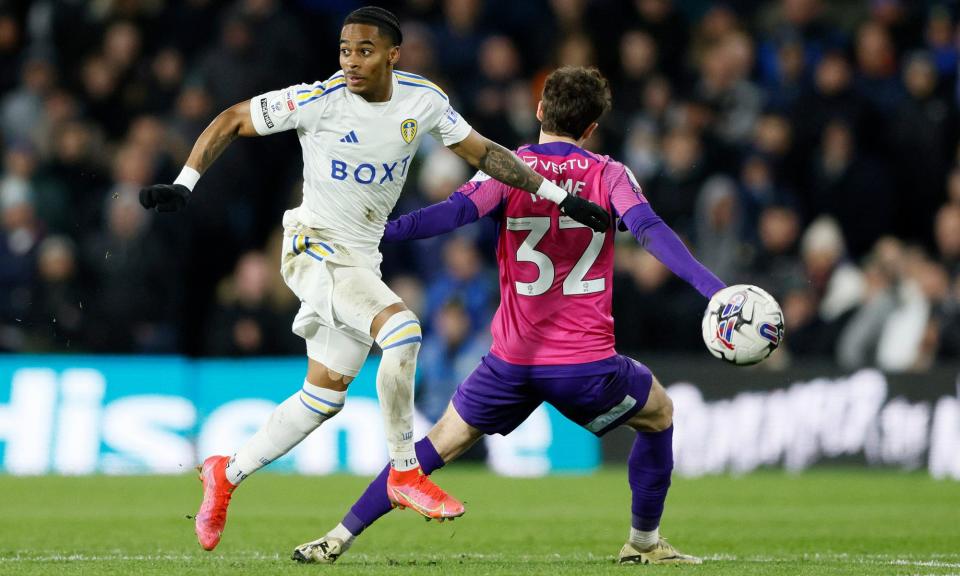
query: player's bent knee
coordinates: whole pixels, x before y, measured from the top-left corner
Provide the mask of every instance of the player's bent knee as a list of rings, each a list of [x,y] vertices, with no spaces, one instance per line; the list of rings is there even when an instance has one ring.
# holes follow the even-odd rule
[[[381,349],[385,361],[389,357],[402,361],[416,358],[422,339],[422,330],[417,316],[409,310],[404,309],[391,315],[382,325],[375,337],[377,343]]]
[[[341,374],[308,357],[308,366],[306,380],[311,384],[318,387],[338,391],[345,391],[353,380],[354,377]]]
[[[647,400],[643,408],[628,421],[627,425],[638,431],[651,432],[657,432],[665,430],[672,425],[673,413],[673,401],[655,378]]]
[[[673,422],[673,400],[664,392],[665,401],[662,405],[661,409],[658,412],[658,422],[660,430],[664,430],[670,427]]]
[[[441,418],[427,434],[432,443],[444,462],[448,463],[461,455],[477,442],[484,434],[479,430],[466,423],[451,403]]]

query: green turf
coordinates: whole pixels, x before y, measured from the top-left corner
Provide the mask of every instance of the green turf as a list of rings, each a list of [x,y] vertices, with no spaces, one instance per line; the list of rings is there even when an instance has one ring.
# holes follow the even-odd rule
[[[302,477],[262,474],[251,479],[236,495],[224,540],[214,554],[201,551],[196,544],[188,514],[195,512],[200,486],[194,477],[148,477],[16,478],[0,476],[0,574],[295,574],[306,575],[322,571],[346,574],[622,574],[626,572],[663,573],[798,575],[847,574],[960,574],[960,483],[933,481],[922,474],[829,470],[794,476],[772,471],[738,478],[675,479],[663,524],[664,533],[682,550],[706,557],[703,567],[616,566],[613,561],[628,531],[629,496],[624,469],[609,469],[590,477],[555,477],[533,480],[499,478],[479,469],[462,467],[437,473],[440,483],[467,501],[468,515],[454,524],[425,523],[409,511],[393,513],[366,532],[335,567],[300,566],[287,559],[294,545],[318,537],[337,521],[367,482],[355,477]]]

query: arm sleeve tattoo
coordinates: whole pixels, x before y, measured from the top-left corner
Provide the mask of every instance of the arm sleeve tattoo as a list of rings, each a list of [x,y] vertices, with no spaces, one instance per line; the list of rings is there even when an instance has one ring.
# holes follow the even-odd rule
[[[535,172],[518,157],[501,145],[487,140],[484,154],[480,157],[478,167],[491,177],[515,188],[519,188],[532,193],[536,192],[542,181],[543,177]]]

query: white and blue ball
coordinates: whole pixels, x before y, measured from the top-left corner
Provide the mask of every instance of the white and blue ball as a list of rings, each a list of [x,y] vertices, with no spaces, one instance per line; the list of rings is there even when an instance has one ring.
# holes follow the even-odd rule
[[[714,294],[708,305],[702,321],[702,336],[707,349],[716,357],[734,364],[744,366],[759,363],[780,346],[784,336],[783,314],[779,305],[771,295],[757,286],[741,284],[726,287]]]

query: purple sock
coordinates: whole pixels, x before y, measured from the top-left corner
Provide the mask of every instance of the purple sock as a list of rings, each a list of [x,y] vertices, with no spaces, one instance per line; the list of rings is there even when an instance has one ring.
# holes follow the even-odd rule
[[[387,490],[386,486],[389,469],[389,464],[382,471],[369,485],[365,491],[342,520],[342,524],[354,535],[358,535],[365,529],[391,510],[392,506],[387,496]],[[425,474],[429,474],[445,465],[429,438],[425,437],[419,441],[415,443],[415,451],[421,468]]]
[[[664,504],[671,481],[673,462],[672,443],[673,425],[661,432],[638,432],[628,462],[628,478],[632,493],[632,528],[643,531],[651,531],[658,527],[664,508]]]

